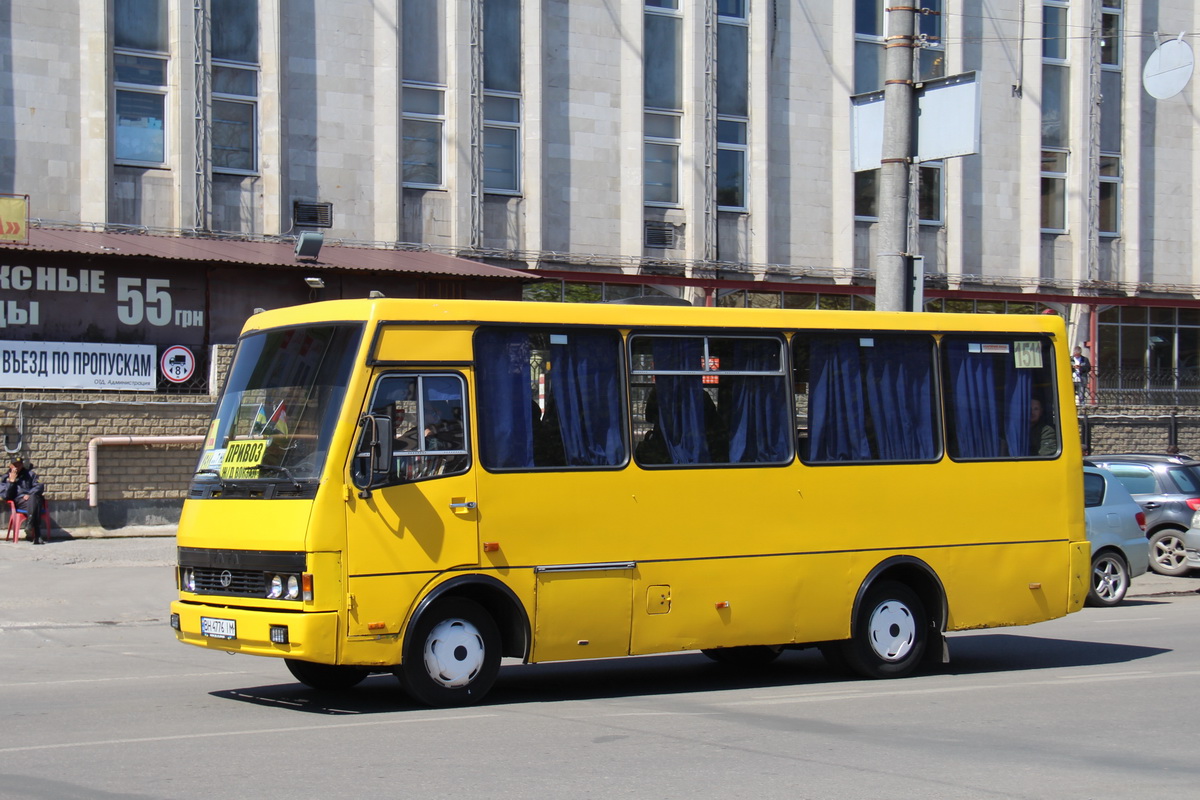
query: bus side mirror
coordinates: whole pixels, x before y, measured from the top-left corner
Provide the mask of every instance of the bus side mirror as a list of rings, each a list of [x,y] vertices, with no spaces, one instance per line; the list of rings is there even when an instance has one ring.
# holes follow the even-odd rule
[[[358,494],[360,498],[370,497],[372,488],[384,485],[388,482],[390,468],[393,458],[393,430],[391,417],[387,415],[367,414],[360,418],[359,424],[363,428],[359,450],[355,458],[355,480],[363,487]]]

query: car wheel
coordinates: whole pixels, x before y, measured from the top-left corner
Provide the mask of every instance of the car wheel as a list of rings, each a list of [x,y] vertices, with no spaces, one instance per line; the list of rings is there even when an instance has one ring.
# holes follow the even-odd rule
[[[1124,600],[1130,584],[1129,571],[1123,558],[1112,552],[1101,552],[1094,557],[1092,563],[1092,580],[1086,604],[1095,607],[1109,607],[1118,605]]]
[[[324,691],[333,691],[349,689],[363,681],[371,673],[368,669],[360,667],[322,664],[292,659],[284,659],[288,669],[297,680],[313,689]]]
[[[923,604],[918,596],[906,585],[891,581],[883,581],[872,586],[864,596],[856,617],[852,638],[843,642],[841,646],[848,665],[856,672],[866,677],[877,678],[895,678],[910,675],[921,663],[928,639],[929,621]]]
[[[700,651],[706,656],[717,663],[740,668],[752,668],[766,665],[778,658],[782,649],[769,646],[739,646],[733,647],[706,649]]]
[[[1185,549],[1182,532],[1174,529],[1164,529],[1153,534],[1149,539],[1150,561],[1150,566],[1153,571],[1161,575],[1170,576],[1182,576],[1188,573]]]
[[[491,616],[475,602],[461,598],[449,598],[438,602],[425,611],[417,621],[404,648],[403,662],[395,671],[408,693],[417,701],[433,707],[465,706],[479,702],[493,685],[499,673],[501,643],[497,626]]]

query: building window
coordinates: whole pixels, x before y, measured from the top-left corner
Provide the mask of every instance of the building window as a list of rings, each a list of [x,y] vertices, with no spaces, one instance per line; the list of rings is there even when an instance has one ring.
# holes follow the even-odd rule
[[[878,216],[878,201],[880,172],[879,168],[854,173],[855,187],[855,217],[874,221]]]
[[[1059,233],[1066,232],[1066,208],[1067,152],[1063,151],[1044,150],[1042,154],[1041,179],[1041,226],[1044,231]]]
[[[644,19],[644,121],[644,199],[646,203],[676,205],[679,201],[678,181],[682,101],[681,53],[682,47],[682,20],[679,14],[678,0],[646,0]]]
[[[1105,66],[1121,67],[1122,63],[1122,0],[1103,0],[1101,19],[1101,64]]]
[[[918,16],[917,25],[920,45],[919,58],[919,80],[927,80],[943,77],[945,73],[945,48],[943,42],[943,19],[942,14],[943,0],[921,0],[920,6],[922,13]]]
[[[1100,127],[1099,198],[1098,228],[1101,235],[1115,236],[1121,233],[1122,164],[1122,128],[1123,84],[1121,42],[1123,33],[1122,0],[1103,0],[1102,11]]]
[[[721,208],[741,211],[746,208],[746,180],[748,120],[748,28],[744,0],[718,0],[717,77],[716,93],[717,103],[717,205]]]
[[[1045,0],[1043,8],[1042,122],[1041,207],[1041,229],[1046,232],[1061,233],[1067,230],[1066,206],[1069,135],[1069,69],[1066,63],[1068,55],[1068,9],[1066,3],[1055,0]]]
[[[677,114],[651,113],[647,112],[644,116],[645,143],[644,148],[644,201],[649,204],[666,205],[677,205],[679,201],[678,166],[680,142],[681,116]]]
[[[117,162],[155,166],[163,165],[166,160],[165,112],[167,89],[167,17],[165,0],[113,0],[113,23],[114,155]]]
[[[1119,155],[1101,155],[1099,175],[1099,211],[1098,220],[1100,235],[1120,235],[1121,209],[1121,159]]]
[[[919,220],[923,224],[941,225],[943,221],[942,162],[933,162],[920,166],[917,191]]]
[[[519,97],[488,93],[484,98],[484,188],[490,192],[507,193],[518,193],[520,189],[520,101]]]
[[[521,12],[518,0],[483,0],[484,127],[483,132],[484,189],[491,192],[516,193],[520,192],[521,90],[520,58],[521,54]]]
[[[717,203],[719,208],[733,210],[746,210],[746,170],[748,150],[747,145],[747,122],[720,118],[717,123],[718,148],[717,153]]]
[[[855,93],[859,94],[879,90],[883,87],[884,67],[884,21],[883,0],[855,0]]]
[[[855,12],[856,58],[855,93],[878,91],[883,88],[884,66],[885,0],[856,0]],[[921,48],[919,55],[919,80],[927,80],[945,75],[945,53],[942,38],[943,24],[941,14],[942,0],[921,0],[919,8],[931,12],[919,14],[917,22]],[[922,223],[942,225],[942,180],[941,163],[920,167],[918,190],[919,218]],[[878,200],[880,170],[855,172],[855,216],[860,219],[874,221],[878,216]]]
[[[444,104],[444,89],[440,87],[422,87],[405,84],[402,91],[403,123],[403,181],[405,186],[442,187],[442,160],[443,130],[445,121]]]
[[[211,25],[212,89],[211,108],[212,164],[215,172],[253,173],[257,170],[258,50],[258,0],[211,0]]]

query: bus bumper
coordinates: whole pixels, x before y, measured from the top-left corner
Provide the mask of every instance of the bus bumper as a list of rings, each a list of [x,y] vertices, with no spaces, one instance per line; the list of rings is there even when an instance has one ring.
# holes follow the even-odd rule
[[[179,641],[205,648],[254,655],[292,658],[333,664],[337,661],[338,617],[336,612],[291,613],[267,609],[242,609],[176,601],[171,604],[171,624]]]

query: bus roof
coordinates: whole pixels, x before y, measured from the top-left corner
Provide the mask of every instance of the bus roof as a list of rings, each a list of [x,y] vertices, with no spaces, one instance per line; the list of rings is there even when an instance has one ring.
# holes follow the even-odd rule
[[[1031,332],[1062,336],[1066,333],[1062,318],[1054,314],[973,314],[785,309],[761,309],[608,303],[557,303],[481,300],[373,298],[324,301],[264,311],[248,318],[242,333],[297,325],[334,322],[407,323],[519,323],[546,325],[613,325],[621,327],[673,327],[790,330],[810,329],[912,331]]]

